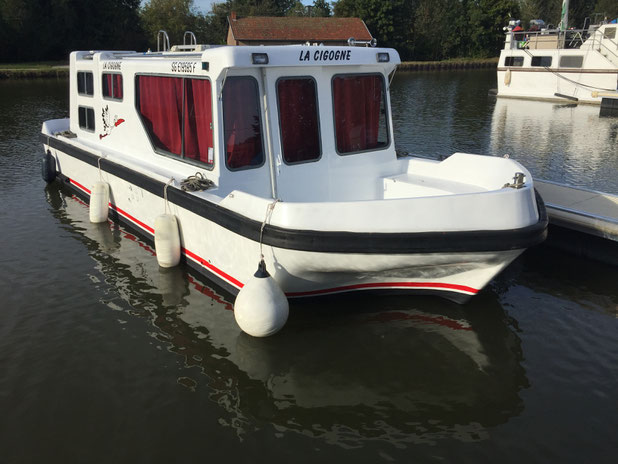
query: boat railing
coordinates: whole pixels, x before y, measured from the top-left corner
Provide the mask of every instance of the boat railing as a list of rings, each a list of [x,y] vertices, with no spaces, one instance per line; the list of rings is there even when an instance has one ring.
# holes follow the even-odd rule
[[[510,49],[580,49],[584,43],[589,41],[590,48],[617,56],[618,47],[615,37],[615,29],[613,29],[614,35],[609,35],[606,29],[599,29],[600,25],[594,25],[581,29],[570,29],[566,30],[554,29],[545,29],[538,31],[509,31],[507,35],[505,48]],[[613,47],[616,51],[612,50]]]
[[[170,49],[170,42],[169,37],[166,31],[164,30],[159,30],[157,34],[157,52],[162,52],[169,51]]]
[[[183,37],[183,46],[193,46],[197,45],[197,41],[196,37],[194,33],[190,31],[185,31]],[[189,39],[189,43],[187,43],[187,36]]]

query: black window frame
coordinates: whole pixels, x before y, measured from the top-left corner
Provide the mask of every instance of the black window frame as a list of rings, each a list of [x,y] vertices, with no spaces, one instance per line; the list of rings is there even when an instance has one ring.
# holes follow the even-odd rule
[[[534,67],[547,67],[545,68],[551,67],[552,63],[552,56],[533,56],[531,59],[531,66]],[[546,62],[549,61],[549,63]]]
[[[389,148],[392,144],[389,117],[390,111],[388,95],[386,88],[386,80],[384,75],[378,72],[370,73],[357,73],[349,72],[334,74],[331,78],[331,91],[333,126],[334,145],[336,153],[340,156],[347,156],[371,152],[383,151]],[[382,147],[356,151],[352,152],[340,152],[337,145],[336,123],[334,93],[334,79],[342,76],[380,76],[382,83],[382,90],[384,106],[384,114],[386,130],[387,143]]]
[[[215,168],[216,160],[215,140],[214,131],[215,126],[214,109],[215,98],[212,93],[213,91],[212,79],[207,76],[179,75],[173,75],[146,73],[137,73],[134,77],[134,105],[138,115],[140,122],[155,153],[162,156],[196,166],[197,167],[211,171]],[[139,101],[140,92],[139,79],[142,76],[151,77],[174,78],[182,79],[183,107],[183,116],[181,136],[182,143],[181,154],[177,154],[160,148],[155,145],[147,126],[144,121],[140,108]],[[192,158],[186,158],[184,154],[184,140],[185,84],[186,79],[206,80],[210,82],[211,102],[211,123],[213,134],[213,160],[212,164],[200,161],[197,161]]]
[[[124,95],[124,75],[120,72],[101,72],[101,88],[103,99],[108,100],[116,101],[118,102],[123,101]],[[106,75],[120,75],[121,77],[122,94],[123,98],[118,98],[114,97],[114,80],[112,77],[112,85],[110,91],[111,94],[108,96],[105,95]]]
[[[583,66],[584,55],[561,55],[560,58],[559,63],[559,67],[564,68],[582,68]],[[564,64],[564,59],[569,60],[578,59],[579,63],[578,65],[570,64]]]
[[[78,105],[78,124],[81,129],[90,132],[94,133],[96,129],[96,125],[94,113],[94,108],[86,106]]]
[[[277,98],[277,110],[279,122],[279,128],[280,142],[282,154],[282,159],[285,164],[290,166],[309,163],[317,162],[323,157],[323,150],[321,125],[318,90],[317,81],[312,75],[304,75],[302,76],[283,76],[278,78],[275,83],[275,86]],[[303,79],[307,79],[313,82],[315,90],[315,101],[316,113],[318,128],[318,139],[319,153],[318,157],[313,159],[294,162],[286,162],[283,144],[283,138],[281,122],[281,115],[279,109],[279,89],[278,85],[280,81],[285,80],[294,80],[294,79],[298,80]]]
[[[504,62],[504,66],[507,67],[523,67],[524,63],[524,57],[522,56],[506,56]]]
[[[94,96],[94,73],[91,71],[77,71],[77,87],[78,95],[83,96]]]
[[[248,78],[252,80],[255,86],[258,108],[258,121],[260,129],[263,156],[261,164],[243,166],[238,168],[231,168],[228,164],[226,147],[225,126],[225,111],[223,89],[221,91],[221,123],[223,134],[222,143],[222,151],[224,155],[224,164],[229,171],[234,172],[260,168],[264,166],[268,155],[266,151],[267,147],[265,143],[265,131],[263,123],[263,115],[262,100],[260,90],[260,85],[257,79],[251,75],[235,75],[231,76],[227,75],[224,81],[224,86],[236,79],[241,78]]]

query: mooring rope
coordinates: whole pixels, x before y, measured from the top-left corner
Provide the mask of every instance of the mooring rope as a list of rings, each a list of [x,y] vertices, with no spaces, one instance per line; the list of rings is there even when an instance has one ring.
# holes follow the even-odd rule
[[[197,191],[206,190],[214,186],[214,182],[204,177],[200,172],[196,172],[196,174],[185,179],[181,183],[181,189],[184,191]]]
[[[260,260],[264,260],[263,249],[263,235],[264,229],[266,224],[269,223],[276,205],[280,200],[276,198],[273,202],[268,204],[265,218],[261,225],[259,242],[260,248]]]
[[[167,195],[167,189],[170,184],[175,181],[174,177],[171,177],[169,181],[166,184],[164,188],[164,193],[165,209],[165,213],[168,214],[169,214],[169,207]]]

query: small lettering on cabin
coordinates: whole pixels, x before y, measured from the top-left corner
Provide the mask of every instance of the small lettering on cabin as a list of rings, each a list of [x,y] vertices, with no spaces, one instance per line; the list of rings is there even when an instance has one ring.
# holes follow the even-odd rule
[[[120,71],[121,69],[121,62],[119,61],[114,61],[112,62],[104,62],[103,66],[103,70],[113,70]]]
[[[182,61],[180,62],[172,62],[171,65],[171,72],[186,73],[194,73],[197,65],[197,62],[186,62]]]
[[[301,51],[299,57],[299,61],[350,61],[351,57],[351,50],[316,50],[312,56],[309,50]]]

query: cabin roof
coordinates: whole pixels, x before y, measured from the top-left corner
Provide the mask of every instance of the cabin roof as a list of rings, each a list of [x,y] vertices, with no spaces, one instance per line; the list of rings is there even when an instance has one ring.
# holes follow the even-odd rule
[[[363,21],[359,18],[319,17],[253,17],[237,18],[233,15],[228,18],[231,31],[235,40],[284,41],[317,42],[332,41],[347,41],[351,36],[357,40],[371,40],[372,36]]]

